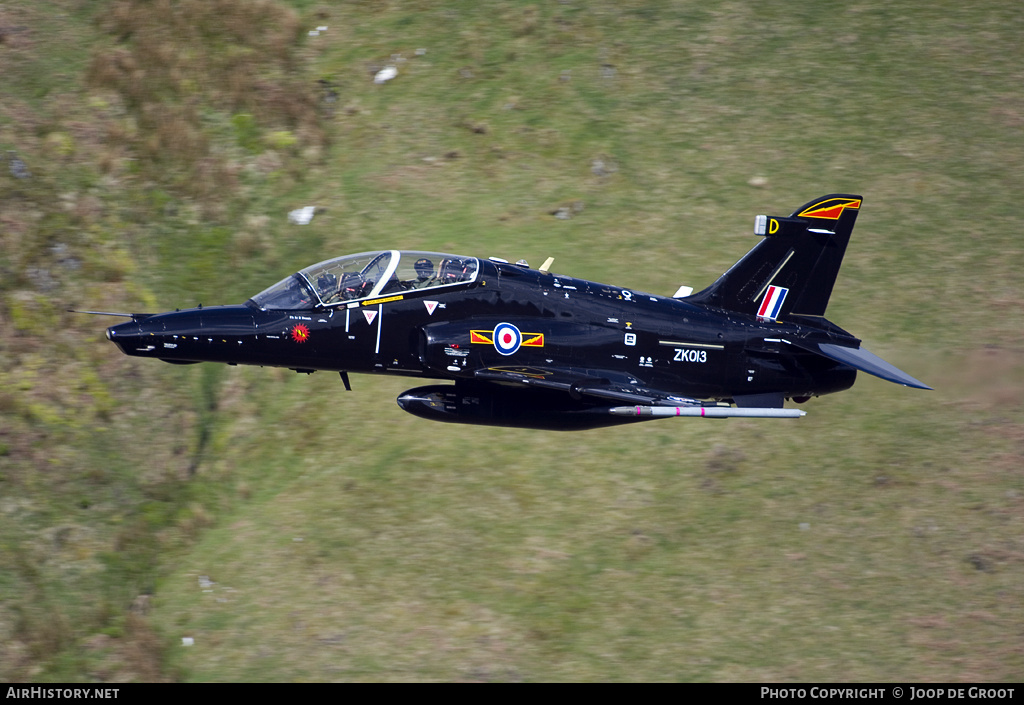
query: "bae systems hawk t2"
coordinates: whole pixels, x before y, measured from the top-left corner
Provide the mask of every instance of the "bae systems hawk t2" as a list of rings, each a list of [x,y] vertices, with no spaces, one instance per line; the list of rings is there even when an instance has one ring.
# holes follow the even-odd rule
[[[155,314],[120,314],[132,320],[108,328],[107,337],[126,354],[181,364],[211,362],[283,367],[301,372],[334,371],[350,389],[348,373],[374,373],[426,378],[443,382],[406,390],[396,400],[403,410],[436,421],[559,430],[584,430],[669,416],[787,418],[806,413],[784,405],[851,388],[858,370],[907,387],[931,388],[862,348],[860,340],[823,317],[863,199],[858,195],[830,194],[806,204],[787,217],[756,216],[754,233],[764,238],[709,287],[695,294],[683,287],[671,298],[551,273],[551,260],[534,270],[525,263],[420,251],[384,250],[337,257],[301,270],[239,305],[207,307]]]

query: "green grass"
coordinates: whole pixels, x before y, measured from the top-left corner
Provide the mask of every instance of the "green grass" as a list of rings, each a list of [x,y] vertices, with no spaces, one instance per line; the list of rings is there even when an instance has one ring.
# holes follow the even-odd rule
[[[265,3],[277,27],[236,21],[248,10],[224,0],[218,20],[165,34],[153,17],[68,1],[0,11],[0,26],[29,26],[1,43],[6,93],[0,105],[0,151],[17,150],[34,174],[24,183],[0,172],[0,546],[0,678],[31,680],[460,680],[1005,681],[1020,677],[1024,432],[1024,308],[1019,281],[1024,259],[1017,235],[1024,104],[1019,97],[1021,16],[1015,3],[845,4],[419,2],[403,4]],[[106,320],[71,316],[63,308],[148,311],[238,302],[308,263],[384,246],[541,260],[554,255],[554,271],[658,293],[709,283],[751,247],[754,214],[781,215],[826,192],[862,193],[865,203],[828,314],[869,348],[937,389],[921,393],[862,376],[852,391],[813,401],[800,421],[660,422],[578,435],[436,424],[402,414],[393,401],[410,381],[354,376],[351,394],[327,373],[308,377],[278,370],[156,365],[121,356],[101,337]],[[308,227],[287,224],[287,211],[309,204],[323,208]],[[148,67],[151,84],[125,84],[127,59]],[[373,72],[394,61],[397,79],[375,86]],[[203,4],[172,2],[185,19],[203,16]]]
[[[197,646],[178,651],[179,665],[195,679],[527,679],[866,680],[1006,678],[1017,648],[1005,625],[1016,620],[1014,537],[993,527],[1012,525],[1019,509],[1020,479],[1006,479],[1006,448],[977,416],[936,426],[916,402],[867,381],[883,410],[873,419],[862,410],[866,401],[837,398],[795,434],[751,422],[677,427],[664,423],[569,438],[561,434],[460,428],[458,435],[436,432],[417,419],[387,419],[386,435],[341,416],[332,425],[337,445],[298,441],[301,450],[250,469],[250,476],[278,472],[273,491],[239,509],[231,522],[214,529],[158,590],[157,620],[174,637],[193,636]],[[403,388],[401,383],[374,379],[358,384],[363,392],[387,398]],[[199,590],[198,574],[218,582],[209,594]],[[836,431],[836,418],[853,417],[854,430]],[[308,395],[302,378],[287,389]],[[816,439],[824,433],[831,439],[827,453]],[[273,663],[275,676],[259,675]]]

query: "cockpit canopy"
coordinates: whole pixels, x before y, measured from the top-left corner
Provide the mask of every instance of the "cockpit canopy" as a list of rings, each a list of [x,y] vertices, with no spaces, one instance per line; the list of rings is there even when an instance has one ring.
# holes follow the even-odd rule
[[[253,297],[251,301],[260,308],[266,310],[296,310],[338,306],[356,300],[468,283],[476,280],[480,264],[476,258],[429,252],[388,250],[350,255],[325,261],[303,269]]]

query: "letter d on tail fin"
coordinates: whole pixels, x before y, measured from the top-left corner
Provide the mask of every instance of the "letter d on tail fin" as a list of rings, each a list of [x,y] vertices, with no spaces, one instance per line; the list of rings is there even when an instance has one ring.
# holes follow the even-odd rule
[[[755,233],[766,237],[708,288],[690,297],[689,301],[756,315],[766,308],[764,301],[769,292],[777,295],[780,290],[789,292],[773,311],[770,321],[791,314],[823,316],[862,202],[861,196],[844,194],[830,194],[805,204],[788,217],[756,216]]]

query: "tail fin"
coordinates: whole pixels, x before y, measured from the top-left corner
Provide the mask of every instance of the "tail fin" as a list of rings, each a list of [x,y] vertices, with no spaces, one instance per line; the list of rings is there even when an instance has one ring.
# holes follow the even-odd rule
[[[709,287],[689,297],[688,301],[736,311],[753,313],[770,321],[789,314],[823,316],[862,202],[861,195],[829,194],[806,204],[787,217],[756,216],[755,233],[765,238]]]

